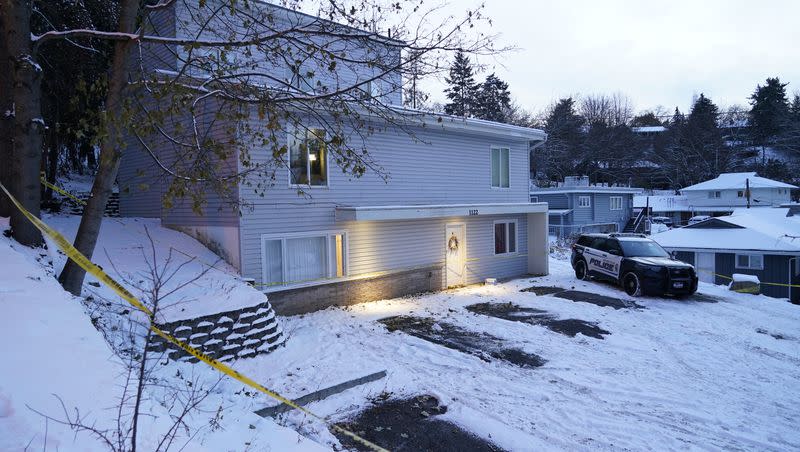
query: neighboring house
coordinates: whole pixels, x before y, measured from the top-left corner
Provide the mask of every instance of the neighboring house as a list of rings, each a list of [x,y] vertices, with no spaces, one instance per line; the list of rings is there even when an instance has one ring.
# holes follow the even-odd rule
[[[546,202],[549,208],[550,235],[561,238],[584,232],[622,232],[632,223],[633,199],[634,194],[641,192],[641,188],[599,185],[591,185],[587,176],[569,176],[558,187],[542,188],[532,186],[529,193],[531,203]]]
[[[528,202],[529,148],[543,142],[547,135],[539,130],[480,120],[403,111],[399,91],[384,94],[383,102],[396,105],[396,113],[403,118],[404,130],[389,125],[375,117],[375,132],[363,138],[371,156],[390,176],[387,181],[370,171],[358,179],[341,171],[315,134],[289,134],[279,139],[289,147],[288,163],[276,171],[274,180],[259,193],[254,185],[236,185],[232,197],[253,208],[236,212],[211,192],[202,216],[195,214],[186,202],[167,209],[160,200],[166,188],[158,169],[148,164],[150,157],[134,140],[129,140],[120,171],[122,216],[160,217],[164,225],[179,229],[199,238],[238,270],[264,288],[278,313],[295,314],[325,307],[395,297],[411,293],[481,282],[487,277],[506,278],[529,274],[548,274],[547,204]],[[271,148],[256,146],[249,151],[253,159],[266,162],[272,155]],[[183,2],[174,2],[161,23],[182,14]],[[267,4],[253,4],[301,19],[307,16]],[[170,68],[179,63],[167,53],[159,59]],[[169,143],[154,144],[155,153],[168,154]],[[399,59],[399,46],[386,45],[386,52]],[[194,30],[177,27],[178,37],[194,35]],[[319,123],[308,123],[309,130],[321,127]],[[254,111],[249,121],[261,120]],[[223,124],[218,130],[235,130]],[[297,195],[302,188],[309,196]],[[175,30],[168,22],[164,30]],[[240,163],[230,162],[232,169]]]
[[[761,292],[772,297],[787,298],[794,302],[800,301],[800,288],[791,288],[789,284],[800,285],[800,217],[792,214],[790,208],[762,208],[758,209],[736,209],[732,215],[717,217],[692,225],[655,234],[651,237],[670,252],[675,252],[677,258],[696,266],[701,281],[717,284],[728,284],[733,273],[756,275],[762,283]]]
[[[799,187],[759,176],[754,172],[745,172],[741,173],[721,173],[717,178],[681,189],[679,195],[657,195],[653,196],[639,195],[634,198],[634,209],[642,209],[649,203],[653,215],[670,217],[676,225],[685,224],[690,217],[697,215],[707,215],[714,216],[730,214],[736,208],[746,207],[748,202],[746,188],[749,181],[750,193],[750,207],[776,207],[791,202],[791,190]]]

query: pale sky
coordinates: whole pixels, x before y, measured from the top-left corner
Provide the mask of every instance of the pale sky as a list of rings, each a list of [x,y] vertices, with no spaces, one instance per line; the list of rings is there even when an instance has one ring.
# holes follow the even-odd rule
[[[546,1],[486,0],[486,14],[494,20],[491,32],[499,34],[498,45],[515,45],[521,50],[484,62],[492,66],[478,77],[480,81],[493,70],[510,85],[510,92],[522,107],[539,112],[557,98],[577,94],[622,92],[630,97],[637,112],[660,105],[671,111],[676,106],[687,112],[693,96],[703,92],[721,107],[737,104],[745,105],[757,83],[763,84],[767,76],[779,76],[782,82],[789,82],[788,93],[800,92],[800,0],[694,0],[646,1],[600,0]],[[426,88],[437,101],[444,101],[442,82],[429,81]],[[481,3],[476,0],[450,0],[450,7],[454,13]]]

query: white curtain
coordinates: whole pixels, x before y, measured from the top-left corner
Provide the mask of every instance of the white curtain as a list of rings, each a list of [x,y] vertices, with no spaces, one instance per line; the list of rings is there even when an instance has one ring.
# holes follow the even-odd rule
[[[265,243],[265,254],[264,258],[265,274],[265,283],[279,283],[283,282],[282,267],[282,263],[281,240],[267,240]]]
[[[290,283],[327,277],[327,254],[326,237],[307,237],[286,239],[286,257],[285,280]]]

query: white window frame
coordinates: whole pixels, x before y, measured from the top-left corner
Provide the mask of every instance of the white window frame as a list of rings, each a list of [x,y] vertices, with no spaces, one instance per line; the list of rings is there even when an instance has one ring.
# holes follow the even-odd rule
[[[721,199],[721,191],[709,191],[708,194],[708,198],[711,199]]]
[[[519,225],[517,219],[504,219],[493,221],[491,236],[493,240],[491,241],[493,255],[498,256],[514,255],[519,253]],[[497,224],[505,224],[506,242],[506,252],[502,253],[496,253],[495,244],[496,239],[495,234],[495,229]],[[508,251],[509,241],[508,223],[513,223],[515,224],[514,233],[515,231],[514,237],[515,251]]]
[[[509,147],[497,146],[491,146],[489,154],[490,180],[490,185],[492,189],[505,190],[509,190],[511,187],[510,167],[511,169],[511,150]],[[493,168],[493,154],[496,149],[499,153],[501,163],[502,161],[502,153],[504,150],[507,154],[507,158],[508,166],[505,168],[509,185],[503,186],[502,180],[503,170],[502,164],[499,169],[499,178],[498,185],[494,185],[492,180]]]
[[[539,197],[537,196],[531,196],[531,198],[530,202],[533,203],[538,203],[539,201]]]
[[[739,269],[758,270],[764,270],[764,255],[756,253],[749,254],[741,253],[737,253],[735,256],[735,268]],[[747,256],[748,260],[747,266],[739,266],[739,258],[742,256]],[[760,266],[753,266],[752,257],[760,257]]]
[[[330,155],[326,146],[325,153],[326,161],[325,166],[326,170],[325,185],[314,185],[310,184],[311,178],[311,161],[307,155],[306,164],[306,175],[309,182],[308,184],[297,184],[292,181],[291,163],[292,149],[297,138],[298,127],[291,127],[288,133],[287,142],[287,168],[288,184],[289,188],[316,189],[330,187]],[[308,126],[310,127],[303,127],[304,137],[310,131],[315,129],[322,130],[327,134],[326,130],[322,128]]]
[[[286,240],[290,239],[312,237],[326,237],[326,242],[327,266],[326,271],[327,275],[323,278],[310,281],[298,282],[293,284],[282,281],[282,283],[264,287],[263,291],[267,292],[307,286],[316,285],[323,281],[336,280],[343,280],[349,277],[350,266],[349,243],[348,233],[343,230],[326,230],[322,231],[308,231],[295,233],[279,234],[261,234],[261,275],[262,281],[267,281],[266,268],[266,242],[276,240],[281,240],[281,268],[283,277],[285,278],[287,263]],[[337,278],[334,273],[336,268],[335,253],[330,252],[335,243],[335,236],[341,235],[343,242],[342,248],[343,264],[343,276]]]
[[[612,211],[618,210],[622,210],[623,198],[622,196],[611,196],[609,202],[609,206]],[[618,207],[614,208],[614,201],[617,200],[618,202]]]
[[[591,196],[587,195],[581,195],[579,196],[578,197],[578,206],[576,207],[583,208],[590,208],[591,206]],[[585,206],[583,202],[585,199]]]

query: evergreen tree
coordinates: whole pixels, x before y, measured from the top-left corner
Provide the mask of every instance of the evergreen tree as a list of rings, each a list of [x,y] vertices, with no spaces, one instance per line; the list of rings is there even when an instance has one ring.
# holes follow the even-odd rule
[[[449,71],[449,76],[445,80],[449,86],[445,90],[449,102],[444,106],[445,113],[456,116],[469,117],[473,116],[478,90],[478,86],[474,80],[474,74],[472,65],[469,59],[462,51],[456,53],[454,62]]]
[[[577,114],[575,101],[572,97],[560,99],[550,110],[545,119],[544,129],[548,135],[548,139],[538,154],[536,159],[531,161],[531,171],[538,177],[544,177],[553,181],[563,180],[564,176],[575,175],[577,170],[576,166],[580,160],[584,141],[584,118]]]
[[[631,127],[663,126],[662,122],[658,118],[652,111],[649,111],[636,116],[635,116],[631,122]]]
[[[722,134],[718,126],[717,119],[720,109],[707,97],[701,93],[694,104],[683,128],[681,147],[688,165],[686,169],[688,175],[693,179],[692,183],[714,178],[727,169],[729,161],[729,153],[722,140]]]
[[[476,117],[487,120],[504,123],[508,122],[509,113],[511,108],[511,98],[507,83],[498,78],[493,72],[487,77],[477,93],[476,100],[476,104],[473,112]]]
[[[792,121],[796,123],[800,122],[800,94],[795,94],[790,108],[790,116]]]
[[[750,122],[754,143],[763,146],[774,142],[782,133],[786,127],[789,120],[790,107],[785,88],[787,84],[781,83],[779,78],[767,78],[765,86],[757,85],[756,89],[750,97],[751,108],[750,113]]]

